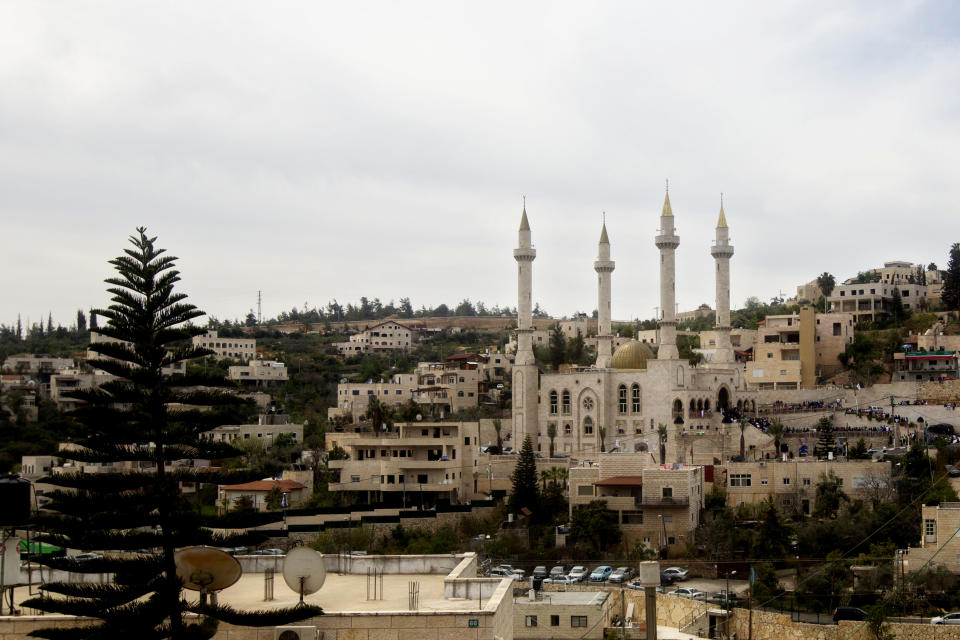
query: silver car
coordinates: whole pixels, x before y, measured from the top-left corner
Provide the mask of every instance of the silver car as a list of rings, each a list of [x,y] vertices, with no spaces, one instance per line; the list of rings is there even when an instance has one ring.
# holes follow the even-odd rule
[[[960,612],[952,612],[942,616],[935,617],[931,619],[931,624],[938,625],[938,624],[951,625],[960,625]]]

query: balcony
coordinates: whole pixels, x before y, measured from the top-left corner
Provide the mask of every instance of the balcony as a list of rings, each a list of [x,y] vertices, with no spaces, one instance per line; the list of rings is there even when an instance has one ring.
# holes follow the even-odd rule
[[[635,499],[635,506],[640,507],[685,507],[689,505],[689,497],[641,497]]]

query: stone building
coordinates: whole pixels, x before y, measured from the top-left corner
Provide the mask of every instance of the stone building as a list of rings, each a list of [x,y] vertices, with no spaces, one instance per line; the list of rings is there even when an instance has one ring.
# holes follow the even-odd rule
[[[667,462],[686,461],[690,447],[681,444],[680,431],[697,431],[707,445],[720,452],[724,447],[722,440],[734,436],[722,414],[731,409],[754,409],[756,395],[746,387],[741,366],[736,361],[730,338],[729,263],[734,251],[722,205],[710,251],[715,260],[716,318],[714,354],[710,363],[696,367],[678,356],[675,305],[675,255],[680,240],[675,231],[670,195],[666,195],[659,220],[660,230],[654,241],[659,250],[661,314],[656,356],[649,344],[630,340],[613,351],[614,339],[611,329],[611,279],[615,266],[606,225],[602,227],[595,270],[598,278],[597,362],[592,367],[567,373],[539,373],[533,354],[532,291],[532,266],[538,252],[533,248],[527,212],[522,213],[518,246],[513,255],[518,264],[518,347],[513,373],[513,433],[518,443],[531,436],[536,450],[546,452],[548,428],[556,429],[556,451],[563,454],[588,455],[613,448],[623,451],[644,452],[658,439],[658,424],[667,426]]]

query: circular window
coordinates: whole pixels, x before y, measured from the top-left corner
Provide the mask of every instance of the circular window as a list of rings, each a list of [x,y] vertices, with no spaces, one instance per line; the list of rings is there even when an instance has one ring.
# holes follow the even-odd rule
[[[592,410],[594,406],[594,401],[592,397],[586,397],[583,401],[583,408],[588,411]]]

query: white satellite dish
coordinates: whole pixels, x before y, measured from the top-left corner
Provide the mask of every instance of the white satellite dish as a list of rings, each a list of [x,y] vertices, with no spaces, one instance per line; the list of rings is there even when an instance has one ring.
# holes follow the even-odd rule
[[[174,556],[177,575],[185,588],[200,592],[201,603],[205,605],[207,594],[228,588],[238,581],[242,573],[242,569],[238,560],[222,550],[204,546],[192,546],[176,550]]]
[[[305,547],[299,547],[288,552],[284,560],[283,577],[289,587],[300,595],[300,600],[302,604],[304,596],[314,593],[320,589],[324,583],[326,574],[323,557],[320,553]]]

